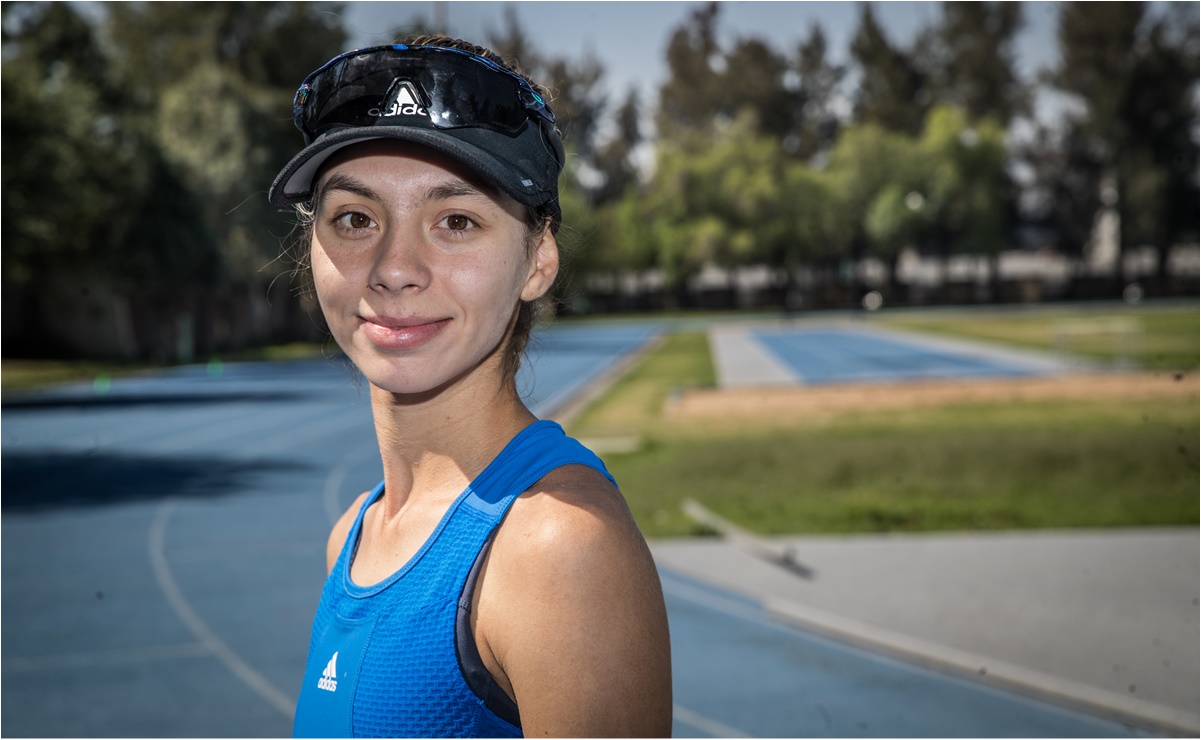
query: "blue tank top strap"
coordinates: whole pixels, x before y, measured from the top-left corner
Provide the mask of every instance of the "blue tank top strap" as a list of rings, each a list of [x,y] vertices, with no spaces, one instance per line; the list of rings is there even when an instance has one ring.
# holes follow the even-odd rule
[[[551,471],[565,465],[580,464],[595,469],[616,485],[600,458],[577,441],[567,436],[560,425],[551,420],[541,420],[530,425],[517,435],[480,475],[471,484],[463,503],[499,523],[504,517],[515,498]]]
[[[365,497],[342,545],[339,555],[331,572],[335,572],[344,567],[348,568],[351,560],[357,548],[359,540],[359,535],[366,510],[382,495],[384,488],[384,481],[381,480]]]

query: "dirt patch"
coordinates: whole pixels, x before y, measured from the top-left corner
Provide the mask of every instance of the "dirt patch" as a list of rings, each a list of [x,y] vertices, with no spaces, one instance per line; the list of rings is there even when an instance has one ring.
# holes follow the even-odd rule
[[[1175,397],[1198,404],[1199,379],[1197,373],[1106,373],[1102,374],[1076,374],[1052,377],[992,379],[933,380],[890,383],[750,388],[687,391],[668,402],[664,416],[673,421],[680,421],[737,417],[776,418],[804,416],[822,416],[845,411],[930,407],[961,403],[992,403],[1012,401],[1034,401],[1108,399],[1136,400],[1154,398]]]

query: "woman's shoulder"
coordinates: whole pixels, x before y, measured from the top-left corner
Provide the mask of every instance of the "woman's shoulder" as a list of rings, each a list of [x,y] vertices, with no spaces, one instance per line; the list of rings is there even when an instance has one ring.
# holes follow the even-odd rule
[[[654,561],[622,495],[606,476],[589,466],[568,465],[553,471],[516,499],[491,548],[478,597],[480,637],[488,654],[494,657],[520,701],[523,726],[529,735],[640,736],[671,733],[670,654],[665,607]]]
[[[548,588],[562,588],[565,578],[583,587],[597,580],[605,580],[622,575],[648,577],[654,568],[647,545],[622,494],[607,476],[587,465],[566,465],[552,471],[517,498],[495,538],[491,569],[535,589],[540,584]]]
[[[604,535],[641,538],[631,512],[622,494],[609,478],[594,468],[580,464],[571,464],[554,469],[517,498],[504,526],[516,535],[515,530],[521,530],[524,539],[549,546],[564,537],[573,542],[581,537]]]

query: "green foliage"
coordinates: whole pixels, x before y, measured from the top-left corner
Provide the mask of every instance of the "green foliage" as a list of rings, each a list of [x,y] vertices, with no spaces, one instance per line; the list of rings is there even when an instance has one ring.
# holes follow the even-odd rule
[[[295,87],[305,74],[342,49],[344,33],[320,3],[106,3],[88,20],[70,3],[4,3],[2,107],[4,160],[0,225],[6,307],[15,308],[6,325],[5,355],[70,355],[81,352],[163,359],[269,339],[268,333],[287,323],[251,313],[254,293],[265,294],[271,281],[289,267],[275,264],[292,219],[266,203],[265,190],[278,170],[295,151],[300,139],[286,113]],[[89,344],[78,329],[73,337],[59,311],[95,317],[97,329],[114,337]],[[279,317],[299,312],[284,290],[271,309]]]
[[[183,208],[175,211],[176,221],[165,224],[161,214],[173,210],[163,201],[182,187],[160,158],[152,138],[126,120],[119,90],[115,88],[90,26],[66,4],[50,4],[25,22],[21,36],[5,40],[8,59],[3,66],[3,137],[6,156],[3,171],[3,203],[4,279],[17,287],[33,285],[57,271],[106,274],[126,290],[138,286],[152,293],[161,282],[154,278],[170,279],[203,271],[207,261],[201,236],[205,228]],[[148,234],[150,225],[179,229],[177,238],[164,238],[164,232]]]
[[[843,132],[832,153],[827,170],[835,193],[841,223],[838,232],[841,237],[834,245],[834,255],[851,256],[862,252],[870,237],[886,253],[896,253],[902,246],[906,228],[898,217],[895,224],[888,221],[883,213],[872,213],[874,207],[878,210],[884,209],[893,200],[900,202],[918,185],[914,170],[916,163],[913,148],[903,135],[890,132],[873,123],[866,123],[850,127]],[[870,232],[868,228],[875,229],[895,228],[896,232],[886,231]],[[890,189],[896,191],[894,195],[887,195]],[[904,213],[904,220],[913,218]],[[882,205],[875,206],[878,199]]]
[[[655,176],[647,201],[657,263],[674,283],[699,270],[705,264],[736,265],[776,260],[807,250],[815,251],[813,243],[803,239],[791,185],[807,186],[812,197],[814,181],[792,174],[803,165],[781,156],[779,140],[754,133],[755,125],[752,115],[746,114],[732,124],[717,140],[698,135],[659,144]]]
[[[920,138],[915,140],[868,123],[846,129],[832,156],[829,172],[837,183],[844,212],[863,215],[862,226],[871,253],[892,257],[907,245],[945,254],[951,252],[993,252],[1004,246],[1005,188],[1005,136],[1000,127],[987,118],[971,126],[962,110],[942,105],[932,108]]]
[[[216,299],[231,283],[266,285],[279,271],[263,271],[279,255],[279,237],[288,232],[288,220],[266,203],[265,189],[300,141],[286,113],[293,91],[305,74],[341,49],[345,36],[319,3],[108,3],[99,22],[85,20],[70,3],[6,4],[3,77],[3,264],[5,285],[41,298],[58,275],[80,275],[143,305],[184,307],[198,298]]]

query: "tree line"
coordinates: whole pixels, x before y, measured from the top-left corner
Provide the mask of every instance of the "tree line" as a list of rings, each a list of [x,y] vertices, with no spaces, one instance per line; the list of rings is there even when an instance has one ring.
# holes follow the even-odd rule
[[[1195,4],[1169,3],[1161,13],[1142,3],[1066,3],[1060,8],[1057,63],[1030,81],[1016,72],[1016,39],[1023,26],[1023,6],[1015,3],[942,3],[939,18],[905,47],[888,39],[871,4],[863,4],[846,63],[835,63],[823,30],[815,24],[793,49],[779,49],[754,36],[721,43],[721,4],[696,9],[671,35],[664,53],[669,73],[655,100],[641,101],[632,90],[615,102],[603,93],[604,64],[596,58],[556,58],[535,47],[512,14],[483,41],[550,84],[572,162],[563,181],[563,205],[573,263],[559,289],[564,310],[586,306],[588,275],[657,268],[671,305],[689,305],[688,281],[706,266],[770,265],[788,282],[805,266],[830,283],[845,282],[845,265],[872,256],[894,266],[906,249],[932,255],[995,254],[1017,243],[1019,226],[1038,225],[1050,247],[1078,255],[1102,206],[1118,214],[1119,245],[1155,245],[1163,262],[1171,245],[1198,241],[1198,24]],[[319,336],[304,283],[291,279],[287,244],[293,218],[266,203],[266,186],[298,144],[288,105],[298,81],[348,43],[338,3],[107,3],[97,18],[66,2],[3,4],[3,180],[4,354],[108,353],[184,358],[271,340]],[[1033,116],[1038,90],[1056,92],[1064,113],[1049,123]],[[68,323],[109,339],[63,338]],[[638,155],[650,149],[653,166],[639,166]],[[396,35],[425,29],[412,22]]]

